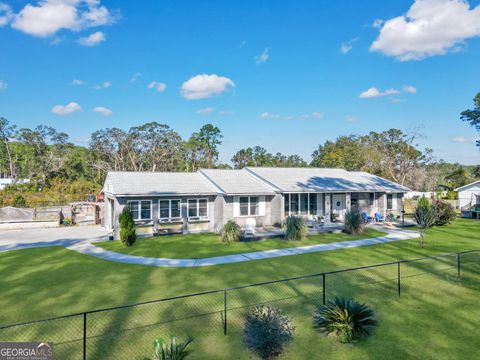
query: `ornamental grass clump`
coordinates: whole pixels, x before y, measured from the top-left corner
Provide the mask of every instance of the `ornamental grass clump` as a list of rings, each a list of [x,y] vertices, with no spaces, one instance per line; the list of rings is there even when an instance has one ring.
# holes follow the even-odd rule
[[[288,317],[279,310],[269,306],[261,305],[254,308],[246,315],[243,335],[245,343],[248,348],[262,359],[272,359],[283,353],[287,344],[292,341],[295,328],[290,321]]]
[[[305,221],[303,218],[296,216],[289,216],[286,220],[285,239],[290,240],[304,240],[307,235],[307,226]]]
[[[191,351],[187,349],[190,344],[194,339],[190,337],[184,341],[178,344],[174,336],[169,339],[169,344],[164,339],[160,338],[154,341],[154,351],[153,360],[184,360],[189,358]]]
[[[336,336],[341,343],[349,343],[371,335],[378,323],[373,310],[368,305],[360,303],[354,300],[340,297],[336,297],[332,300],[330,300],[324,305],[318,306],[313,316],[314,327],[318,329],[324,334]]]
[[[349,234],[360,234],[364,232],[365,228],[364,222],[362,218],[361,214],[359,210],[355,208],[351,210],[346,212],[345,217],[345,232]]]
[[[236,242],[240,241],[241,237],[241,233],[240,226],[233,220],[229,220],[223,227],[222,231],[221,232],[221,241],[227,243]]]

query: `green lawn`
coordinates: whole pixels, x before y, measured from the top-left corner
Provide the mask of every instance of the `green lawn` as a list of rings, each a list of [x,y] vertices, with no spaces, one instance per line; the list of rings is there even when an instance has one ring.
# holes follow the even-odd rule
[[[241,253],[294,247],[308,245],[312,245],[345,241],[376,237],[385,235],[385,233],[372,229],[367,229],[362,235],[355,235],[326,233],[309,236],[306,240],[300,241],[289,241],[282,238],[274,238],[256,241],[245,242],[225,243],[221,242],[220,237],[215,234],[196,234],[174,235],[140,239],[131,247],[124,247],[120,241],[110,241],[94,244],[108,250],[132,255],[162,258],[203,258]]]
[[[109,313],[98,313],[88,317],[88,359],[140,359],[151,354],[152,341],[157,335],[175,334],[181,337],[192,334],[195,338],[193,359],[254,359],[244,348],[241,339],[243,307],[258,302],[278,300],[275,304],[285,310],[297,327],[295,339],[282,359],[404,359],[408,358],[431,359],[479,359],[478,330],[480,287],[480,257],[477,253],[462,257],[462,284],[456,282],[455,257],[409,265],[402,268],[402,297],[396,295],[396,266],[327,277],[328,296],[338,293],[353,296],[372,305],[378,313],[380,325],[373,337],[353,345],[342,345],[329,338],[320,337],[312,328],[310,314],[321,293],[321,282],[317,278],[238,291],[229,294],[229,336],[223,337],[219,310],[223,309],[223,294],[212,295],[181,301],[142,306]],[[59,247],[31,249],[0,253],[1,324],[37,319],[183,294],[338,269],[480,248],[480,221],[458,220],[454,225],[429,230],[426,237],[426,248],[420,250],[417,239],[363,247],[202,268],[161,268],[113,263],[73,252]],[[54,340],[59,359],[81,359],[83,317],[78,317],[0,332],[0,341]],[[157,323],[179,318],[187,319],[161,325]],[[421,268],[431,269],[432,275],[421,275]],[[195,317],[201,313],[212,313],[201,317]]]

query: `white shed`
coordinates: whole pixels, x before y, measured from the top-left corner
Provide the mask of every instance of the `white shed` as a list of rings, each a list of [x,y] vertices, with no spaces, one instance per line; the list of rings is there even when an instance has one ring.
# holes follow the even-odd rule
[[[480,203],[480,180],[471,183],[463,186],[456,189],[458,193],[459,204],[461,209],[469,210],[476,205]]]

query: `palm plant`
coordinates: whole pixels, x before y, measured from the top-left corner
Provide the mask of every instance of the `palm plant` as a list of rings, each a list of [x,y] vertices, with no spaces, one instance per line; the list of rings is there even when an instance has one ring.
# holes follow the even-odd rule
[[[153,360],[183,360],[188,358],[190,354],[190,351],[186,349],[193,340],[193,338],[189,337],[184,341],[178,344],[174,335],[170,340],[169,345],[163,338],[159,338],[154,341],[154,351]]]
[[[241,231],[239,225],[233,220],[229,220],[224,226],[221,232],[221,240],[226,243],[228,243],[240,241],[241,235]]]
[[[348,299],[339,297],[335,297],[334,299],[329,301],[324,305],[320,305],[314,313],[314,326],[319,329],[322,333],[336,335],[342,343],[348,343],[361,338],[371,335],[377,323],[374,311],[365,304],[360,303],[352,299]]]
[[[420,234],[420,247],[424,249],[424,237],[426,230],[434,225],[437,220],[437,208],[431,206],[430,202],[423,196],[418,202],[415,210],[414,217],[417,224],[419,228]]]
[[[296,216],[290,216],[286,218],[286,223],[285,238],[288,240],[302,240],[306,238],[307,234],[307,226],[304,219],[300,217]]]
[[[360,211],[356,208],[352,208],[352,210],[346,212],[345,217],[345,232],[349,234],[361,234],[365,229],[364,222],[361,215]]]

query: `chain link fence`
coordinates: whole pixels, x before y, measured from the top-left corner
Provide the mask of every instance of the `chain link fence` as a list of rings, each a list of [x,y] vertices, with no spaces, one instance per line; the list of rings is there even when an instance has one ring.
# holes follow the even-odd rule
[[[176,335],[180,339],[193,335],[198,342],[206,342],[210,339],[218,339],[230,334],[240,335],[245,314],[251,307],[261,304],[267,304],[279,307],[294,317],[312,313],[315,307],[336,296],[354,297],[362,301],[367,301],[395,299],[410,291],[418,291],[418,279],[432,283],[436,278],[466,285],[479,282],[480,268],[480,249],[458,253],[434,256],[322,273],[182,296],[93,311],[26,323],[0,326],[0,341],[22,342],[27,341],[54,342],[55,359],[145,359],[152,354],[154,338]]]

